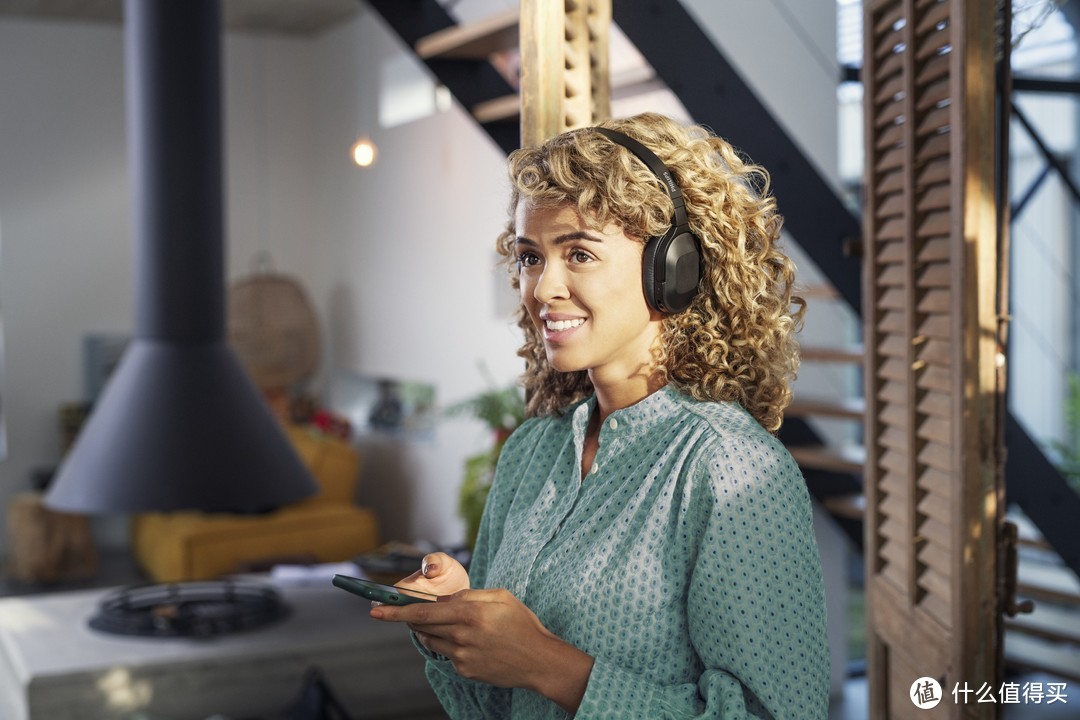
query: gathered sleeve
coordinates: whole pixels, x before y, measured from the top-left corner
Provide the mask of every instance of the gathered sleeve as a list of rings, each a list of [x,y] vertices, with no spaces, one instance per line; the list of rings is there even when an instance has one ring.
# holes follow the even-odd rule
[[[785,448],[771,436],[746,437],[698,455],[691,469],[696,487],[703,488],[692,504],[703,509],[702,532],[688,540],[685,551],[692,560],[685,601],[687,631],[700,666],[697,681],[663,685],[642,674],[597,658],[577,717],[592,720],[624,717],[805,720],[826,720],[828,707],[829,661],[825,629],[824,586],[813,527],[811,503],[801,473]]]

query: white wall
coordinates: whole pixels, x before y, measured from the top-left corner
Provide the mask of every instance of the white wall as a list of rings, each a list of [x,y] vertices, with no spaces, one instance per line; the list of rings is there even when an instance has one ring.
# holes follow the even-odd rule
[[[366,10],[354,21],[321,37],[314,45],[314,104],[320,111],[314,134],[318,168],[315,233],[324,245],[315,289],[322,314],[328,324],[326,367],[434,383],[440,404],[460,400],[486,387],[477,363],[484,362],[501,382],[511,382],[524,368],[514,352],[520,340],[496,293],[505,291],[505,275],[495,269],[494,241],[506,218],[507,185],[504,154],[457,104],[447,112],[385,130],[377,128],[378,66],[385,57],[408,52],[375,14]],[[434,442],[366,438],[361,445],[367,457],[360,498],[379,510],[387,536],[403,539],[425,538],[438,542],[460,542],[464,532],[455,510],[464,457],[491,442],[480,424],[456,421],[440,423]],[[348,157],[349,146],[361,132],[370,135],[380,150],[376,164],[359,170]]]
[[[2,390],[9,440],[8,458],[0,463],[0,507],[11,494],[27,487],[32,468],[54,464],[59,456],[58,407],[63,402],[82,399],[81,337],[89,331],[124,331],[131,323],[129,255],[128,180],[124,134],[124,95],[121,68],[123,50],[118,27],[6,21],[0,23],[0,229],[3,251],[0,263],[0,306],[4,323],[5,376]]]

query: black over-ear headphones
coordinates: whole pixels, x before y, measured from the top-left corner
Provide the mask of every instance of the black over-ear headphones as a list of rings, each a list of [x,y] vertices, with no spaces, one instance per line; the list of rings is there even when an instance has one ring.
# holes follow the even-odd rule
[[[674,205],[674,215],[669,229],[660,236],[648,238],[643,255],[643,285],[645,297],[650,307],[661,312],[676,313],[688,308],[697,293],[702,274],[702,266],[699,240],[690,230],[683,196],[669,169],[655,154],[638,141],[622,133],[597,126],[595,130],[617,144],[626,148],[645,164],[663,183]]]

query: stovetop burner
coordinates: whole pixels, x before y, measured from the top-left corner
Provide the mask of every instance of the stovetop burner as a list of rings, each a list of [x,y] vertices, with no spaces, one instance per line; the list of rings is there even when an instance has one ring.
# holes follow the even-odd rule
[[[269,586],[254,582],[229,579],[220,581],[188,582],[126,587],[113,592],[103,598],[96,614],[89,621],[90,627],[101,632],[114,634],[159,637],[193,637],[204,638],[254,629],[287,617],[290,611],[276,590]]]

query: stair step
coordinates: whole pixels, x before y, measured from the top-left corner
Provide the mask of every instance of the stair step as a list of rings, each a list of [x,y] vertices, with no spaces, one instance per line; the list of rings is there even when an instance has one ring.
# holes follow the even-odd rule
[[[832,362],[862,364],[864,357],[864,348],[860,345],[848,347],[823,347],[801,346],[800,351],[800,357],[803,362]]]
[[[1010,510],[1006,512],[1005,519],[1011,522],[1017,526],[1018,536],[1018,545],[1022,547],[1034,548],[1046,550],[1052,550],[1052,546],[1045,540],[1038,528],[1028,517],[1021,512],[1014,510]]]
[[[472,109],[472,113],[477,122],[482,123],[514,120],[520,116],[520,96],[516,94],[510,94],[475,105]]]
[[[813,469],[861,475],[864,471],[865,459],[865,451],[861,448],[850,448],[839,450],[813,446],[788,446],[788,450],[801,467],[808,469]]]
[[[865,402],[862,398],[842,398],[838,400],[814,398],[801,398],[793,401],[785,411],[785,414],[797,417],[817,416],[857,420],[861,422],[864,418],[866,409]]]
[[[796,289],[795,294],[807,299],[836,300],[840,299],[840,295],[832,285],[823,284],[800,287]]]
[[[1044,672],[1080,683],[1080,652],[1067,645],[1052,644],[1027,635],[1009,631],[1005,636],[1004,651],[1006,663],[1021,669],[1037,672]]]
[[[1080,581],[1070,569],[1063,566],[1021,561],[1018,566],[1017,594],[1035,599],[1080,606]]]
[[[821,503],[830,513],[836,516],[857,520],[863,520],[865,513],[865,496],[861,494],[852,494],[850,495],[841,495],[824,498]]]
[[[519,10],[514,8],[476,22],[449,27],[422,38],[415,45],[416,55],[425,60],[436,58],[482,60],[497,52],[517,47],[519,42]]]
[[[1074,644],[1080,649],[1080,608],[1068,609],[1043,602],[1039,602],[1032,613],[1018,615],[1012,618],[1005,617],[1005,628],[1010,632],[1022,633],[1054,642]]]

